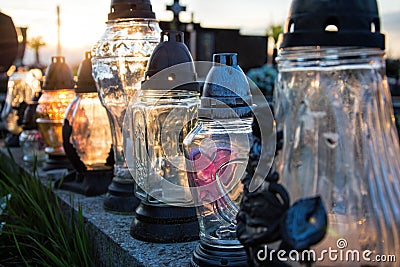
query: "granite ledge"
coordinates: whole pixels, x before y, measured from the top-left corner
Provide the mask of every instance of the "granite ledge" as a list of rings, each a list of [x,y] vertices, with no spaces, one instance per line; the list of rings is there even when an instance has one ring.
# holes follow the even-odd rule
[[[131,237],[129,233],[133,215],[124,215],[107,212],[102,208],[104,195],[93,197],[88,197],[68,191],[52,189],[57,197],[62,200],[62,204],[68,207],[74,205],[75,212],[80,204],[86,224],[86,229],[90,235],[94,240],[95,251],[102,266],[136,266],[163,267],[169,266],[173,267],[177,266],[182,267],[189,266],[190,259],[193,251],[197,245],[197,241],[192,242],[165,244],[150,243],[137,240]],[[10,148],[13,157],[19,166],[28,173],[32,173],[32,166],[25,163],[22,159],[22,152],[20,148]],[[45,187],[51,185],[51,178],[57,176],[57,172],[50,174],[41,170],[39,165],[38,175]],[[7,150],[2,145],[1,152],[3,156],[10,157]],[[58,175],[62,175],[62,169]]]

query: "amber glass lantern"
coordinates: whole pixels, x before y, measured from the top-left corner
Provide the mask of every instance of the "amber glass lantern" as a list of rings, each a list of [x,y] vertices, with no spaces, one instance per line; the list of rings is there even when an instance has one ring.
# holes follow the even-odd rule
[[[63,56],[56,56],[51,58],[51,63],[46,71],[44,84],[41,96],[38,101],[38,105],[36,111],[36,121],[40,132],[46,144],[45,152],[49,155],[49,159],[46,163],[48,164],[43,168],[46,170],[50,169],[65,168],[68,164],[63,147],[62,132],[62,126],[66,109],[75,97],[73,75]]]
[[[63,136],[63,146],[67,157],[73,166],[75,170],[61,180],[60,188],[83,194],[89,196],[105,194],[112,179],[113,160],[111,131],[109,125],[108,116],[106,110],[102,105],[100,101],[92,74],[91,56],[90,52],[86,52],[84,60],[82,61],[78,70],[78,77],[76,89],[75,88],[76,96],[67,109],[62,130]]]

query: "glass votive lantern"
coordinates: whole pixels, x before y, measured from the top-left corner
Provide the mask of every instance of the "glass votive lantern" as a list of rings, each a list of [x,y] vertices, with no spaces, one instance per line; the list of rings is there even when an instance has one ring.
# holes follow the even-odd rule
[[[22,126],[23,130],[19,136],[19,143],[23,153],[23,160],[29,163],[41,163],[47,159],[47,154],[45,153],[45,149],[46,145],[40,132],[38,129],[36,121],[36,109],[38,104],[38,100],[41,94],[36,96],[29,102],[24,114]]]
[[[90,52],[86,52],[85,56],[80,65],[78,71],[77,84],[75,89],[76,95],[75,99],[70,103],[66,111],[62,130],[63,138],[63,147],[67,157],[73,166],[75,170],[62,179],[59,188],[76,192],[89,196],[98,195],[106,193],[112,178],[112,173],[114,160],[112,150],[112,145],[111,130],[109,126],[108,115],[100,101],[92,74],[91,56]]]
[[[93,74],[101,101],[109,114],[115,160],[114,177],[104,201],[104,209],[111,211],[133,213],[139,203],[134,193],[134,182],[126,164],[123,149],[122,126],[128,104],[136,101],[145,72],[146,66],[151,54],[158,43],[161,30],[153,12],[150,0],[112,0],[106,29],[102,37],[93,48],[92,52],[93,56],[92,60]]]
[[[9,77],[6,101],[1,114],[2,120],[4,120],[6,124],[6,128],[11,135],[6,139],[6,143],[16,143],[11,141],[11,136],[16,136],[15,140],[18,140],[18,136],[22,131],[23,118],[25,110],[32,98],[37,97],[41,91],[40,81],[42,78],[41,71],[37,69],[34,69],[27,71],[21,67]],[[18,145],[17,143],[11,146]]]
[[[160,43],[155,49],[150,59],[141,89],[140,99],[134,104],[128,107],[123,131],[125,139],[124,149],[128,166],[133,178],[137,183],[135,192],[141,202],[136,210],[136,214],[131,227],[131,235],[138,239],[153,242],[181,242],[198,239],[198,226],[196,214],[189,188],[182,145],[183,139],[193,127],[197,118],[197,108],[200,104],[199,95],[199,86],[196,80],[197,77],[192,57],[184,41],[183,32],[167,31],[162,31]]]
[[[75,97],[73,75],[63,56],[52,57],[51,63],[46,71],[44,84],[41,96],[38,101],[38,105],[36,109],[36,120],[39,130],[42,135],[46,145],[45,151],[49,156],[50,163],[54,163],[54,168],[63,167],[62,160],[65,164],[65,153],[63,147],[62,130],[62,126],[66,109]],[[57,166],[57,156],[60,161],[61,166]]]
[[[327,256],[317,260],[317,266],[399,266],[394,262],[375,262],[367,260],[377,255],[400,255],[400,200],[399,196],[400,180],[399,140],[394,122],[392,103],[385,73],[385,63],[384,59],[385,39],[381,32],[377,0],[353,1],[327,1],[315,0],[309,1],[293,0],[277,59],[279,72],[275,89],[275,105],[277,128],[283,131],[283,149],[278,155],[276,164],[281,180],[294,203],[320,197],[327,214],[326,234],[320,242],[313,244],[303,242],[304,237],[297,229],[304,229],[305,225],[315,226],[319,223],[313,218],[299,222],[297,228],[286,228],[293,216],[287,216],[283,224],[287,230],[283,230],[287,250],[293,249],[302,250],[311,247],[318,255],[325,250],[334,249],[340,253],[357,252],[360,256],[359,260],[333,262]]]
[[[189,183],[196,208],[200,227],[200,242],[193,254],[191,266],[246,266],[247,260],[245,250],[236,237],[236,224],[235,220],[243,190],[241,180],[245,173],[250,147],[252,116],[252,98],[249,85],[246,76],[237,64],[237,55],[233,53],[214,54],[214,65],[209,72],[206,79],[201,99],[201,104],[198,111],[198,124],[188,135],[184,141],[184,150],[188,163],[188,175]]]

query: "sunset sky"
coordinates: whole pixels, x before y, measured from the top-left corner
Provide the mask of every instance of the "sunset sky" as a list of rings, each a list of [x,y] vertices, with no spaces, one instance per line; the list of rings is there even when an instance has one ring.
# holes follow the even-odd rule
[[[104,31],[111,0],[70,0],[66,1],[56,0],[37,0],[33,1],[19,0],[3,0],[0,6],[1,11],[12,17],[15,25],[28,27],[28,39],[33,37],[42,36],[47,45],[40,50],[41,56],[41,62],[47,64],[51,56],[56,54],[57,32],[57,25],[56,6],[59,5],[61,10],[61,31],[62,53],[70,64],[77,64],[84,55],[84,51],[89,50],[94,43],[98,40]],[[181,13],[181,21],[190,21],[192,11],[194,15],[194,21],[199,22],[205,27],[239,28],[243,34],[264,35],[266,28],[271,24],[283,24],[289,10],[291,0],[181,0],[181,4],[187,5],[187,12]],[[387,47],[386,52],[390,58],[400,58],[400,0],[378,0],[382,23],[382,28],[387,40]],[[165,4],[171,4],[174,0],[152,0],[153,9],[158,20],[172,20],[172,12],[165,10]],[[33,59],[33,51],[27,49],[24,63],[29,64]]]

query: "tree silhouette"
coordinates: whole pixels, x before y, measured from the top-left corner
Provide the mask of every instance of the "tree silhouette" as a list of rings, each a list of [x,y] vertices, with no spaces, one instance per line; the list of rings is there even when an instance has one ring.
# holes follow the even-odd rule
[[[35,52],[35,61],[34,65],[38,66],[42,65],[40,63],[39,53],[39,50],[41,47],[46,45],[47,44],[43,41],[41,36],[37,36],[39,37],[34,37],[29,41],[29,45]]]
[[[277,55],[277,44],[279,37],[280,34],[283,33],[283,27],[282,25],[278,25],[272,24],[267,27],[266,32],[267,39],[273,38],[273,44],[272,59],[272,64],[275,65],[276,65],[276,63],[275,59]],[[270,56],[270,51],[269,54]]]
[[[266,35],[273,38],[275,43],[276,44],[278,40],[280,34],[283,33],[283,29],[282,25],[276,25],[272,24],[267,28],[266,33]]]

